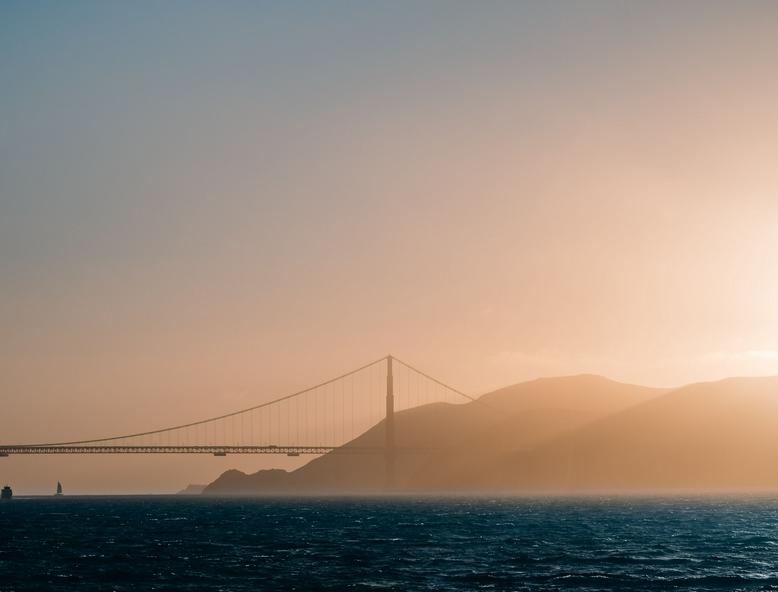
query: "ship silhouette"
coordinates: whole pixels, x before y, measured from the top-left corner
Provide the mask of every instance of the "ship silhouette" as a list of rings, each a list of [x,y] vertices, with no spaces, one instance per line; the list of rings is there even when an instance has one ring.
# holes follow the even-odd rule
[[[63,495],[63,491],[61,483],[58,480],[55,496],[61,496]]]
[[[0,493],[0,500],[8,500],[12,499],[13,494],[12,490],[10,486],[7,485],[2,488],[2,490]]]

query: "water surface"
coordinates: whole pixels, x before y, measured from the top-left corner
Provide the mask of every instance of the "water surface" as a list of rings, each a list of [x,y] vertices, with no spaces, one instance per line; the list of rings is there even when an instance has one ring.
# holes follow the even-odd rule
[[[66,497],[62,499],[17,499],[0,505],[0,591],[20,590],[371,590],[778,590],[778,499],[413,499],[211,499],[170,497],[84,498]]]

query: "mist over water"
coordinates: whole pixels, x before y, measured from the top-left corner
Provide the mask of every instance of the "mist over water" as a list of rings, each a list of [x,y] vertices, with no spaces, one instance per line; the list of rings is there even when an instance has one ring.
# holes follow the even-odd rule
[[[447,498],[233,499],[156,497],[19,499],[0,505],[0,591],[31,590],[479,590],[778,590],[778,498],[580,498],[558,499],[504,498]]]

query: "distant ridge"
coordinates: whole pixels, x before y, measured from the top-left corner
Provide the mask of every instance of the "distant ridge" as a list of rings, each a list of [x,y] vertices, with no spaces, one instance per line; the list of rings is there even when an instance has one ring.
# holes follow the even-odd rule
[[[207,486],[206,484],[190,484],[182,490],[178,491],[176,495],[200,495]]]
[[[480,398],[489,405],[474,403],[457,406],[437,404],[400,412],[395,419],[399,446],[426,446],[432,451],[403,455],[398,461],[397,490],[412,492],[466,492],[493,491],[505,493],[619,491],[778,491],[778,377],[738,378],[689,385],[678,389],[657,389],[619,383],[594,375],[539,379],[499,389]],[[384,464],[373,456],[327,454],[290,473],[276,469],[248,475],[230,470],[205,488],[205,494],[322,493],[382,492]],[[381,423],[347,445],[382,445],[384,428]]]
[[[575,491],[596,489],[621,490],[674,489],[695,490],[778,490],[778,377],[730,378],[719,381],[688,385],[642,404],[602,418],[526,453],[516,453],[484,481],[488,486],[507,490],[534,488]]]
[[[417,452],[400,455],[397,462],[397,483],[400,490],[420,490],[479,489],[487,481],[495,481],[481,474],[483,468],[503,459],[513,460],[511,454],[518,450],[527,450],[599,419],[645,402],[664,394],[666,390],[619,383],[595,375],[544,378],[503,388],[481,397],[480,402],[457,405],[438,403],[396,413],[397,446],[428,448],[430,452]],[[204,489],[205,494],[317,493],[382,492],[384,483],[384,465],[373,455],[343,455],[330,453],[316,459],[295,471],[267,470],[248,475],[236,470],[228,471]],[[381,446],[384,439],[384,425],[380,423],[345,446]]]

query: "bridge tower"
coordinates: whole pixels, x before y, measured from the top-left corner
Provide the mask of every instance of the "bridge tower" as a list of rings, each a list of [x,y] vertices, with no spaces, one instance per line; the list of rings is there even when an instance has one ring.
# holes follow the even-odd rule
[[[395,486],[395,439],[393,378],[392,355],[387,355],[386,400],[385,439],[385,454],[386,482],[385,487],[387,491],[393,490]]]

